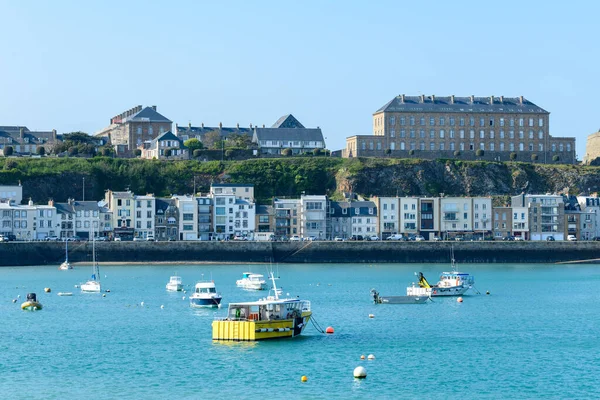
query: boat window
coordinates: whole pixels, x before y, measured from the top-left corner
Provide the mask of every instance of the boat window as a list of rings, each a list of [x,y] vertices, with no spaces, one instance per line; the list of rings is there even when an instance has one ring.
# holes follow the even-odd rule
[[[275,310],[276,312],[280,312],[281,310],[281,306],[278,304],[275,305]]]

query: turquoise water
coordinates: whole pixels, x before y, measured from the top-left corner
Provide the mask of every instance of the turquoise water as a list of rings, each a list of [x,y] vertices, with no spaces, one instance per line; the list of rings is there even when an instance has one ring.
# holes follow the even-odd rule
[[[122,399],[279,398],[302,399],[330,399],[481,398],[556,399],[597,398],[600,391],[600,290],[600,268],[595,265],[461,265],[463,271],[473,273],[481,295],[470,294],[459,304],[455,298],[435,298],[433,303],[418,305],[374,305],[368,291],[376,287],[382,295],[404,294],[416,271],[422,271],[431,282],[449,265],[311,265],[279,265],[278,272],[283,292],[311,300],[314,318],[322,327],[333,326],[336,334],[324,336],[310,324],[301,337],[288,340],[248,343],[211,342],[211,321],[215,315],[225,315],[227,302],[258,299],[258,292],[246,292],[235,287],[235,281],[247,270],[267,275],[265,265],[208,265],[102,266],[103,287],[111,290],[104,299],[100,294],[82,294],[73,286],[89,278],[90,267],[78,267],[71,271],[60,271],[53,267],[0,268],[0,399],[63,399],[67,398]],[[176,272],[190,288],[196,280],[213,278],[226,306],[218,310],[191,310],[186,294],[165,292],[165,285]],[[30,290],[36,292],[45,309],[36,313],[20,311],[20,304]],[[365,380],[355,380],[351,374],[356,366],[364,366],[369,374]],[[57,297],[59,291],[72,291],[73,297]],[[374,354],[375,360],[360,360],[360,356]],[[299,380],[304,374],[309,378],[305,384]],[[44,293],[43,287],[50,287],[53,293]]]

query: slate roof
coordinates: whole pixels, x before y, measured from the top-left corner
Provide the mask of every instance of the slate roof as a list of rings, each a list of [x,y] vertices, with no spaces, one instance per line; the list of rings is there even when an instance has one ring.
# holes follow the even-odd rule
[[[171,121],[156,111],[151,107],[146,107],[140,111],[136,114],[128,118],[126,122],[167,122],[171,123]]]
[[[301,141],[324,141],[322,132],[320,128],[256,128],[255,132],[256,134],[257,140],[278,140]]]
[[[214,183],[210,185],[212,186],[210,187],[254,187],[254,184],[240,184],[230,183],[232,184],[224,183]]]
[[[288,114],[281,117],[273,124],[271,128],[305,128],[292,114]]]
[[[273,213],[273,207],[268,205],[257,205],[256,207],[255,214],[258,215],[272,215]]]
[[[231,134],[246,135],[252,137],[253,133],[253,129],[240,127],[241,128],[235,127],[200,127],[186,126],[188,127],[177,126],[177,136],[186,135],[190,138],[194,138],[199,135],[201,142],[203,136],[212,131],[216,131],[226,140]]]
[[[100,208],[97,201],[74,201],[72,206],[75,211],[99,211]]]
[[[153,148],[156,146],[157,142],[167,140],[178,141],[180,144],[180,148],[182,149],[186,149],[187,147],[183,145],[183,141],[170,131],[167,131],[153,139],[150,143],[150,147]]]
[[[54,131],[30,131],[27,127],[23,126],[0,126],[0,138],[3,138],[2,143],[14,143],[19,144],[21,143],[20,134],[20,130],[23,129],[23,135],[24,139],[28,139],[28,141],[22,144],[30,144],[43,143],[53,139]],[[58,141],[62,140],[59,134],[56,139]]]
[[[523,103],[520,102],[520,98],[494,97],[493,104],[490,97],[474,97],[471,103],[471,97],[460,97],[454,96],[454,103],[451,96],[435,96],[434,100],[431,96],[424,96],[424,102],[421,102],[421,96],[404,96],[404,102],[402,102],[402,96],[398,96],[393,99],[377,110],[374,114],[382,112],[431,112],[450,113],[454,112],[458,113],[473,112],[496,113],[518,113],[522,114],[535,113],[550,113],[523,97]]]

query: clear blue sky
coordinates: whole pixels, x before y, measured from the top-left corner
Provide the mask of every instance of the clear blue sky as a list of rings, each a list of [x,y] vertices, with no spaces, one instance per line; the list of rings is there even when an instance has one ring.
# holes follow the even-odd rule
[[[553,136],[576,136],[579,160],[584,156],[586,136],[600,129],[600,116],[598,104],[600,59],[599,2],[484,1],[355,1],[222,1],[55,1],[37,2],[0,0],[0,125],[25,125],[38,130],[57,129],[60,133],[78,130],[92,133],[108,125],[110,117],[137,105],[158,105],[158,111],[178,124],[234,125],[273,124],[282,114],[293,113],[306,127],[321,127],[331,149],[343,148],[346,136],[371,133],[371,114],[397,94],[503,96],[523,96],[551,112],[550,129]]]

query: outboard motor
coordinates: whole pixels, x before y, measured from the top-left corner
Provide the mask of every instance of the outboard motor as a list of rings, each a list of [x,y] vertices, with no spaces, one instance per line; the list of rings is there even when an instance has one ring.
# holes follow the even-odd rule
[[[28,301],[37,302],[36,294],[34,293],[28,293],[27,295],[27,299]]]
[[[381,303],[379,296],[379,293],[374,289],[372,289],[371,292],[373,297],[374,303],[379,304],[377,303]]]

